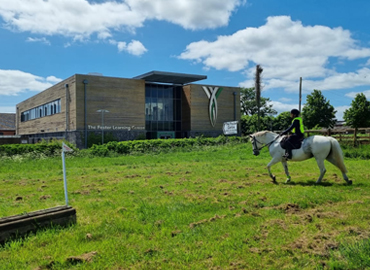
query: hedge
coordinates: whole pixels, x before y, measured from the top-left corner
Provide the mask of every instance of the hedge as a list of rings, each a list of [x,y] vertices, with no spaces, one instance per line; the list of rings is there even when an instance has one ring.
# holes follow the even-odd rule
[[[107,144],[101,145],[94,145],[90,148],[86,150],[80,150],[67,142],[63,142],[74,149],[74,154],[77,155],[81,153],[85,153],[97,156],[107,156],[111,154],[122,154],[141,153],[154,152],[171,151],[177,149],[187,149],[191,150],[195,147],[221,145],[231,143],[247,142],[249,138],[220,136],[216,138],[201,137],[186,139],[160,139],[146,140],[124,141],[119,142],[115,141],[108,142]],[[42,154],[46,156],[53,156],[60,155],[63,141],[53,141],[48,143],[43,141],[43,142],[35,144],[16,144],[0,145],[0,156],[6,156],[21,155],[30,153],[35,155]]]

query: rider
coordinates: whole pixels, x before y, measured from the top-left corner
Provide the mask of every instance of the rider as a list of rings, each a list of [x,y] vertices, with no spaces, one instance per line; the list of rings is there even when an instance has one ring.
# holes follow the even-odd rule
[[[300,112],[296,109],[292,109],[291,112],[291,118],[293,118],[291,126],[281,133],[280,136],[286,134],[291,131],[292,134],[290,135],[286,141],[285,146],[286,148],[286,152],[284,156],[287,159],[292,159],[292,149],[294,146],[299,144],[302,139],[303,141],[304,135],[304,129],[303,122],[301,117],[299,117]]]

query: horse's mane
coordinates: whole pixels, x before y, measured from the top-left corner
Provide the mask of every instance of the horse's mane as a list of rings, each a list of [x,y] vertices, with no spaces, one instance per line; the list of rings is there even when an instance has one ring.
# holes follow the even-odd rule
[[[268,131],[259,131],[261,132],[257,132],[253,134],[253,135],[257,137],[265,135],[268,133],[275,134],[274,132]]]

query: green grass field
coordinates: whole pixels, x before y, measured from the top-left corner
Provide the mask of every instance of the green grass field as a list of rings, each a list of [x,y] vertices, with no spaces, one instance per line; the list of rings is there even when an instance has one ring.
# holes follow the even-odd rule
[[[77,209],[77,223],[67,228],[52,228],[6,244],[0,248],[0,269],[217,269],[370,269],[369,213],[370,199],[369,161],[345,158],[345,162],[354,185],[347,187],[338,169],[326,162],[327,172],[322,185],[314,185],[319,173],[315,160],[289,164],[293,183],[284,184],[285,176],[282,165],[278,164],[271,169],[280,184],[273,184],[265,168],[270,159],[266,150],[258,157],[253,156],[250,143],[233,145],[201,148],[194,151],[92,158],[69,156],[66,161],[70,205]],[[61,158],[25,159],[0,159],[0,217],[25,213],[64,204],[62,164]],[[80,256],[82,260],[71,260],[71,256]]]

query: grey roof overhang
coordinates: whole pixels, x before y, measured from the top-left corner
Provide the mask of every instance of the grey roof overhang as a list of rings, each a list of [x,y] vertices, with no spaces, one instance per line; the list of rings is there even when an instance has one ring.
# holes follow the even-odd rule
[[[203,75],[186,74],[182,73],[163,72],[161,71],[152,71],[135,77],[132,79],[141,79],[146,81],[147,82],[156,82],[160,83],[177,84],[183,85],[186,84],[201,80],[203,80],[207,78],[207,76]]]

